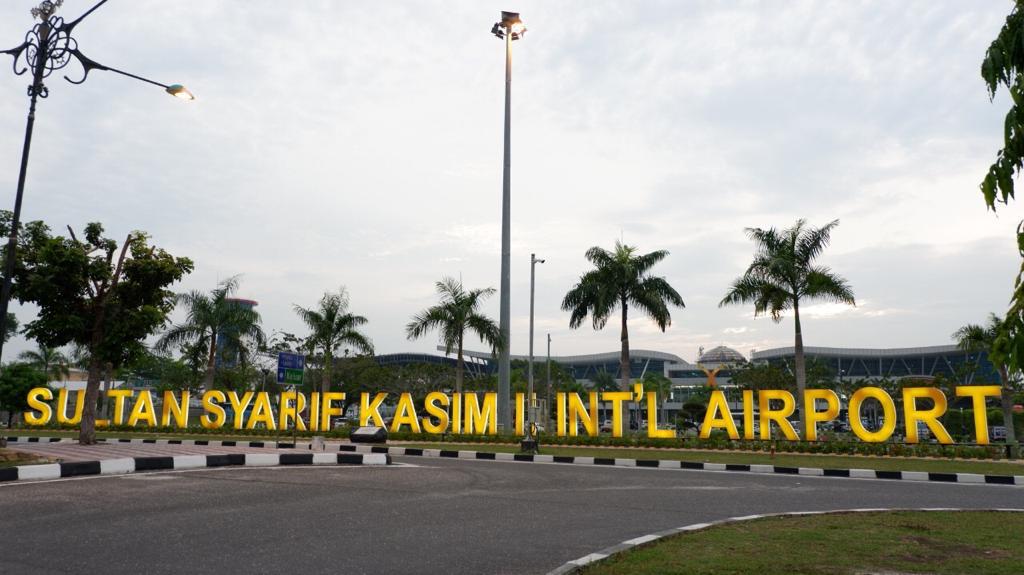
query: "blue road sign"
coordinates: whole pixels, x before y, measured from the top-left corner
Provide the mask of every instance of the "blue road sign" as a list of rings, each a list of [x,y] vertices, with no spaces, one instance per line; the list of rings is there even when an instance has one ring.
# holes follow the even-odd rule
[[[304,355],[285,352],[279,352],[277,374],[277,383],[282,384],[301,384],[303,380],[303,375],[305,360]]]
[[[278,368],[299,369],[304,369],[305,357],[301,354],[285,352],[279,352],[278,363]]]

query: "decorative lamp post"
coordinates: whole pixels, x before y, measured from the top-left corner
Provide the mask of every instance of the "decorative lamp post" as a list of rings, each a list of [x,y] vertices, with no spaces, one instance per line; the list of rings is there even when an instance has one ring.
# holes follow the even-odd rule
[[[498,424],[506,432],[511,431],[510,372],[510,200],[510,128],[511,110],[510,106],[511,90],[511,42],[522,38],[526,31],[525,26],[517,13],[502,11],[501,20],[493,25],[491,32],[505,43],[505,94],[504,127],[503,194],[502,209],[502,239],[499,328],[503,345],[499,355],[498,416]]]
[[[14,210],[5,257],[3,282],[0,291],[0,333],[5,333],[15,259],[25,181],[38,99],[48,97],[48,90],[43,81],[55,71],[65,67],[74,59],[82,67],[82,76],[76,81],[64,75],[65,80],[73,84],[82,84],[92,70],[109,71],[164,88],[167,93],[184,100],[196,99],[192,93],[180,84],[167,85],[133,74],[101,64],[82,54],[72,34],[76,26],[108,0],[102,0],[71,23],[54,14],[62,4],[64,0],[46,0],[31,10],[32,16],[40,21],[26,35],[22,44],[12,49],[0,51],[13,57],[13,70],[16,75],[22,75],[31,70],[32,80],[27,91],[30,101],[17,186]],[[3,338],[0,336],[0,357],[3,350]]]

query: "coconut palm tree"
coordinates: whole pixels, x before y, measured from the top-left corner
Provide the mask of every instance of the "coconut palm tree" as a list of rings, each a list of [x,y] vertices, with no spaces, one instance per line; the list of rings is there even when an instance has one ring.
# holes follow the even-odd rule
[[[335,352],[343,345],[347,345],[362,353],[373,354],[373,346],[369,338],[357,330],[368,322],[367,318],[348,312],[349,298],[346,289],[342,286],[337,293],[325,292],[316,309],[307,309],[297,305],[293,306],[296,312],[312,332],[306,339],[306,346],[313,355],[319,350],[323,352],[323,362],[321,368],[321,392],[326,393],[330,389]]]
[[[958,329],[952,336],[959,348],[968,353],[976,353],[985,352],[989,354],[989,360],[993,359],[991,353],[1002,328],[1004,320],[994,314],[990,314],[986,325],[968,324]],[[1001,406],[1004,425],[1006,429],[1006,440],[1009,445],[1017,442],[1013,420],[1013,390],[1008,369],[1005,363],[999,362],[996,366],[1000,378],[1001,388]]]
[[[478,311],[479,306],[485,298],[495,293],[494,288],[475,289],[466,291],[461,282],[449,277],[445,278],[435,284],[440,300],[439,304],[433,306],[414,316],[406,328],[407,338],[411,340],[420,338],[430,331],[439,330],[446,353],[450,354],[455,349],[457,354],[456,379],[456,392],[462,393],[464,364],[463,349],[464,339],[467,329],[491,347],[495,353],[501,350],[504,345],[499,328],[495,322]]]
[[[228,350],[241,351],[247,338],[259,344],[265,339],[260,323],[260,314],[248,306],[242,305],[231,297],[238,290],[239,282],[237,275],[222,282],[208,294],[194,290],[176,296],[176,302],[186,308],[186,318],[184,323],[172,326],[156,343],[157,350],[165,351],[180,347],[198,345],[207,350],[207,364],[203,384],[205,390],[213,389],[218,345]]]
[[[21,352],[18,357],[22,360],[37,368],[49,378],[61,381],[70,375],[69,362],[68,358],[57,348],[52,348],[39,344],[35,351],[29,350]]]
[[[718,307],[741,303],[754,303],[755,317],[767,313],[776,322],[781,322],[784,312],[792,310],[795,324],[794,366],[798,397],[802,398],[806,387],[806,369],[800,315],[800,305],[802,301],[817,299],[855,305],[854,295],[846,280],[832,272],[828,267],[818,265],[813,262],[829,244],[831,231],[840,223],[837,219],[820,228],[808,227],[804,219],[800,219],[791,227],[786,230],[747,228],[746,233],[755,244],[754,259],[742,277],[735,280]]]
[[[633,306],[648,315],[663,332],[671,323],[670,304],[681,308],[685,306],[681,296],[664,278],[649,275],[651,268],[670,254],[664,249],[641,255],[636,255],[636,248],[617,241],[614,250],[610,252],[596,246],[587,250],[585,256],[596,268],[581,275],[580,281],[565,296],[562,303],[562,310],[571,312],[569,326],[574,329],[580,327],[589,314],[592,319],[593,328],[598,330],[603,328],[614,311],[618,309],[621,314],[621,335],[620,374],[622,389],[628,388],[630,376],[629,343],[627,326],[629,306]]]

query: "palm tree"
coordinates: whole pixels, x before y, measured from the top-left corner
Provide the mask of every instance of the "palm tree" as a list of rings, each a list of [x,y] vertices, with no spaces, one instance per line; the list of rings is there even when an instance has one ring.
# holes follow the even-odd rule
[[[406,328],[407,338],[411,340],[420,338],[433,329],[439,330],[447,354],[451,354],[453,349],[457,350],[456,392],[461,393],[462,389],[464,367],[463,348],[465,332],[469,330],[491,347],[494,352],[501,350],[504,345],[499,328],[495,322],[478,311],[480,303],[495,292],[494,288],[476,289],[466,291],[461,282],[449,277],[445,277],[435,284],[441,302],[414,316]]]
[[[976,353],[985,352],[989,354],[989,360],[993,359],[991,353],[1002,328],[1004,320],[994,314],[990,314],[987,325],[968,324],[958,329],[952,336],[959,348],[968,353]],[[1007,365],[1000,361],[996,366],[999,374],[1001,386],[1001,406],[1004,425],[1006,429],[1006,443],[1011,444],[1016,442],[1015,430],[1013,420],[1013,393]]]
[[[604,327],[612,313],[618,308],[621,313],[621,343],[620,366],[621,385],[624,390],[629,387],[630,371],[629,346],[627,323],[629,305],[634,306],[651,317],[663,333],[671,323],[670,304],[681,308],[685,306],[681,296],[664,278],[649,275],[651,268],[670,254],[663,249],[642,255],[635,255],[637,249],[617,241],[613,253],[596,246],[588,250],[584,256],[596,267],[581,276],[579,283],[568,292],[562,301],[562,309],[571,313],[569,326],[574,329],[580,327],[587,316],[591,316],[594,329],[598,330]]]
[[[775,322],[781,322],[784,312],[792,310],[795,323],[794,363],[798,397],[802,398],[806,387],[806,368],[799,308],[801,300],[818,299],[856,305],[853,292],[845,279],[833,273],[828,267],[817,265],[813,262],[829,244],[831,231],[840,223],[837,219],[818,229],[806,226],[806,220],[801,219],[786,230],[747,228],[746,233],[755,244],[754,259],[742,277],[736,279],[718,307],[741,303],[754,303],[756,316],[768,313]]]
[[[616,391],[619,389],[619,385],[613,374],[603,369],[599,369],[590,379],[593,385],[592,389],[599,392],[608,391]]]
[[[323,353],[323,363],[321,369],[321,392],[326,393],[330,389],[334,355],[340,346],[348,345],[365,354],[373,354],[373,346],[369,338],[358,331],[359,327],[369,322],[365,317],[348,312],[349,298],[345,288],[341,287],[337,293],[326,292],[321,299],[317,309],[308,309],[295,305],[294,310],[312,331],[306,340],[306,346],[312,355],[321,349]]]
[[[207,364],[203,384],[204,389],[209,390],[213,388],[219,339],[223,348],[239,351],[243,348],[245,339],[252,339],[258,344],[265,339],[260,324],[260,314],[248,306],[242,305],[231,297],[238,289],[239,281],[237,276],[222,281],[210,294],[194,291],[176,295],[176,303],[184,305],[188,313],[184,323],[172,326],[157,342],[156,349],[164,351],[174,348],[195,345],[207,350]]]
[[[21,352],[18,357],[27,362],[41,371],[49,378],[56,380],[62,380],[66,378],[70,375],[69,364],[68,358],[57,348],[52,348],[39,344],[36,351],[29,350]]]
[[[672,381],[661,373],[650,371],[644,375],[643,380],[645,390],[655,391],[658,400],[660,400],[662,423],[668,423],[667,412],[665,406],[669,402],[672,392]]]

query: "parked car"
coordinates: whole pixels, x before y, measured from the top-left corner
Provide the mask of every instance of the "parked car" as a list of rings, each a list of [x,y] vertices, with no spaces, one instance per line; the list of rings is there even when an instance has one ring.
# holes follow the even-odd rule
[[[848,432],[852,430],[847,422],[840,421],[834,421],[832,425],[832,430],[835,432]]]
[[[604,420],[601,424],[599,428],[599,432],[612,432],[613,428],[612,421],[610,420]]]
[[[991,426],[989,429],[989,436],[990,440],[995,441],[1005,441],[1007,438],[1007,430],[1005,426]]]

